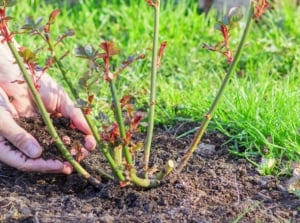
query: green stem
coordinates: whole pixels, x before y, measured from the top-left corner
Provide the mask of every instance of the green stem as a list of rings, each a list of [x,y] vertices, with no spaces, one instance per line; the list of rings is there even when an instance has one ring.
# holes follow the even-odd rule
[[[130,152],[128,146],[126,146],[124,142],[126,138],[126,133],[123,118],[122,112],[120,104],[118,95],[116,89],[115,84],[113,80],[110,80],[109,83],[111,92],[113,99],[114,107],[115,105],[116,118],[119,128],[120,134],[122,141],[123,147],[123,151],[121,150],[116,150],[114,151],[118,154],[115,154],[115,157],[121,157],[121,162],[122,160],[122,154],[124,151],[124,154],[127,164],[131,165],[132,163],[131,153]],[[121,165],[121,163],[118,164]]]
[[[117,166],[106,147],[102,142],[99,136],[97,129],[90,116],[83,113],[86,121],[88,125],[91,130],[94,137],[97,143],[107,160],[115,173],[119,180],[123,181],[125,179],[122,173]],[[54,55],[53,56],[56,63],[63,77],[63,78],[71,92],[71,93],[75,99],[79,99],[79,95],[77,91],[74,87],[72,83],[67,76],[67,72],[64,68],[63,64],[62,63],[57,57],[54,50],[53,44],[49,41],[47,41],[49,48]],[[101,170],[98,171],[104,174],[101,174],[109,178],[113,178],[114,177],[108,174]]]
[[[144,157],[144,169],[146,176],[149,167],[149,163],[151,147],[154,125],[154,120],[156,97],[156,87],[157,65],[157,59],[158,43],[159,27],[159,23],[160,1],[157,1],[157,5],[154,7],[154,35],[153,39],[152,56],[151,76],[150,97],[148,117],[148,121],[147,134],[145,146]]]
[[[53,125],[49,115],[44,105],[40,96],[33,83],[31,78],[26,69],[13,43],[9,42],[8,41],[8,45],[19,67],[28,86],[38,107],[40,113],[46,125],[51,136],[55,142],[58,149],[65,159],[73,166],[75,170],[91,183],[95,186],[99,186],[100,182],[96,179],[91,176],[78,162],[74,159],[70,153],[66,148],[63,143],[56,131],[54,126]]]
[[[198,131],[197,131],[188,151],[187,152],[182,159],[176,171],[178,173],[180,173],[185,166],[195,150],[196,150],[197,146],[202,138],[211,119],[216,109],[222,95],[234,70],[240,58],[243,47],[245,43],[246,38],[249,32],[252,22],[253,12],[253,8],[251,7],[248,17],[245,29],[237,50],[234,60],[231,65],[229,69],[215,98],[208,112],[205,116],[203,121]]]
[[[53,54],[53,57],[55,61],[56,65],[57,64],[60,71],[63,77],[63,78],[71,92],[71,93],[75,99],[79,99],[79,96],[77,90],[76,90],[71,82],[67,76],[67,72],[64,67],[60,59],[58,59],[55,53],[53,45],[50,41],[47,41],[50,50]]]
[[[125,178],[118,166],[112,157],[110,153],[105,145],[103,145],[102,141],[99,135],[95,125],[93,123],[91,119],[88,115],[85,115],[86,120],[89,126],[96,141],[98,146],[99,146],[106,159],[109,163],[115,174],[121,182],[125,180]],[[105,177],[109,176],[109,178],[115,178],[107,173],[104,174]]]
[[[104,146],[99,136],[97,129],[90,116],[83,113],[86,120],[98,145],[109,163],[119,180],[123,181],[125,179],[122,173],[118,167],[118,166],[107,149],[105,145]],[[79,99],[79,95],[77,91],[74,87],[72,83],[67,76],[67,72],[64,67],[61,61],[57,57],[54,50],[53,44],[49,41],[47,41],[49,48],[53,54],[54,59],[63,77],[63,78],[71,92],[71,93],[75,99]],[[105,174],[101,174],[109,178],[113,178],[114,177],[110,175],[104,171],[97,171]]]
[[[151,179],[141,178],[136,175],[136,173],[135,169],[132,169],[130,175],[130,179],[135,185],[140,186],[146,188],[150,188],[157,187],[160,183],[162,179],[172,172],[175,166],[175,165],[174,161],[170,160],[168,160],[168,161],[163,168],[156,176],[154,179]]]
[[[130,178],[131,182],[138,186],[146,188],[152,188],[157,187],[160,183],[160,181],[156,179],[153,180],[141,178],[137,176],[135,170],[133,169],[130,174]]]

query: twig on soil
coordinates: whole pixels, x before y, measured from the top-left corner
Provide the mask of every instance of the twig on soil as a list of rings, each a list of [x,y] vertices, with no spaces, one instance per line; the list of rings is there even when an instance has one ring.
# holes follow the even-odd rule
[[[200,127],[196,127],[192,129],[187,131],[176,137],[176,139],[179,139],[184,137],[190,134],[192,134],[196,132]]]
[[[37,211],[34,216],[34,222],[36,223],[40,223],[39,218],[38,220],[38,216],[39,212]]]
[[[262,200],[261,202],[257,202],[252,205],[239,215],[232,223],[237,223],[248,213],[252,211],[256,208],[261,204],[263,203]]]
[[[9,206],[12,202],[13,201],[9,201],[8,203],[1,206],[0,205],[1,209],[3,209]],[[1,203],[3,200],[0,201]],[[5,198],[4,200],[6,200]]]

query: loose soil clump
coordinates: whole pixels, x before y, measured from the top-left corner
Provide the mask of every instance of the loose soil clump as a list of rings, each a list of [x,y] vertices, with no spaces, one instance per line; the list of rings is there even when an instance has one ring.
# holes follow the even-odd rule
[[[174,182],[167,181],[157,188],[147,190],[130,186],[122,188],[115,182],[102,179],[102,186],[96,189],[75,173],[68,175],[52,174],[24,173],[0,163],[0,222],[101,222],[105,223],[116,222],[151,222],[155,223],[166,222],[187,222],[191,223],[210,222],[300,222],[300,216],[299,212],[300,204],[299,198],[284,189],[286,179],[282,179],[271,176],[262,176],[245,160],[228,154],[228,145],[226,137],[218,133],[210,133],[205,135],[201,149],[193,157],[179,178]],[[170,128],[158,127],[154,136],[151,163],[161,165],[171,158],[177,162],[182,155],[192,139],[191,135],[179,138],[177,136],[196,125],[192,123],[185,123]],[[27,129],[39,140],[45,149],[45,158],[57,158],[57,155],[51,155],[54,147],[51,138],[44,132],[45,128],[42,121],[31,119],[32,121],[26,120]],[[70,147],[83,143],[83,136],[78,131],[70,129],[70,122],[64,119],[53,120],[59,130],[61,136],[68,136],[71,140]],[[94,151],[82,164],[96,177],[97,167],[108,168],[100,151]],[[140,159],[139,154],[136,159]]]

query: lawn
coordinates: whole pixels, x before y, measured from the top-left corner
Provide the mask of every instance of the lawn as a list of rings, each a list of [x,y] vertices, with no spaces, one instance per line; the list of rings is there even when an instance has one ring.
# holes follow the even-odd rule
[[[289,164],[294,160],[300,160],[300,77],[300,47],[300,7],[296,8],[292,6],[291,1],[284,0],[280,7],[276,7],[268,12],[259,24],[255,24],[248,40],[236,73],[232,78],[219,107],[212,121],[209,131],[220,131],[229,137],[232,153],[244,157],[253,164],[260,167],[262,173],[267,174],[271,173],[277,175],[289,173]],[[59,6],[55,3],[47,4],[41,0],[25,0],[19,2],[16,6],[10,9],[9,14],[13,16],[15,20],[11,24],[11,30],[18,30],[24,23],[26,17],[30,15],[36,18],[42,16],[46,18],[53,9],[59,7],[62,11],[53,30],[53,36],[58,35],[70,29],[75,30],[75,36],[65,40],[60,52],[62,54],[69,49],[73,53],[62,61],[67,67],[70,75],[77,85],[78,78],[87,70],[83,62],[74,56],[74,48],[78,45],[92,44],[96,47],[104,40],[112,40],[122,52],[115,58],[114,67],[132,55],[143,52],[147,55],[146,59],[136,63],[120,76],[118,84],[120,94],[130,94],[135,96],[137,109],[147,110],[150,67],[150,49],[152,42],[152,12],[143,1],[123,1],[119,0],[87,1],[79,0],[80,4],[70,6],[65,2]],[[213,11],[208,17],[197,14],[197,5],[188,0],[177,5],[169,4],[163,5],[161,12],[160,41],[167,41],[168,45],[158,75],[157,103],[156,124],[171,125],[176,122],[184,122],[201,121],[208,109],[229,66],[223,56],[208,51],[202,48],[203,43],[212,44],[221,39],[221,34],[213,28],[216,21],[216,15]],[[99,84],[100,102],[96,105],[94,110],[108,112],[109,102],[108,90],[105,84]],[[36,38],[18,34],[17,39],[20,44],[35,49],[41,47],[41,42]],[[232,35],[232,47],[238,44],[242,33],[244,22]],[[277,166],[264,168],[260,161],[260,156],[269,160],[276,159]],[[54,68],[48,72],[56,79],[63,84],[58,69]],[[41,53],[41,63],[45,54]]]

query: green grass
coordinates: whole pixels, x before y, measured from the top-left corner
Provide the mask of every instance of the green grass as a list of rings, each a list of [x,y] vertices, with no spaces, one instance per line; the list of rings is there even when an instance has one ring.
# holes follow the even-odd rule
[[[278,159],[276,169],[266,169],[264,173],[282,174],[291,160],[300,160],[300,77],[300,67],[299,63],[300,55],[300,8],[293,7],[289,0],[284,0],[281,7],[268,12],[259,24],[255,24],[251,33],[237,69],[237,74],[232,78],[209,129],[221,131],[227,135],[238,147],[232,146],[231,151],[235,154],[245,157],[252,163],[259,156]],[[171,124],[176,120],[183,120],[188,119],[200,121],[207,110],[214,97],[228,66],[222,56],[202,49],[201,43],[213,44],[222,38],[214,28],[215,17],[212,13],[208,18],[196,13],[196,5],[186,0],[185,3],[176,6],[169,4],[163,7],[161,13],[160,41],[168,40],[168,44],[163,61],[162,67],[158,74],[158,90],[156,122]],[[129,5],[120,0],[102,1],[85,1],[81,0],[79,4],[72,7],[65,5],[61,6],[62,13],[53,28],[53,36],[71,28],[75,30],[76,35],[64,42],[63,50],[72,50],[78,43],[83,45],[91,43],[96,47],[102,40],[113,40],[121,50],[119,57],[115,57],[115,65],[119,64],[129,56],[139,52],[147,52],[147,59],[136,63],[119,77],[119,85],[120,94],[133,94],[136,98],[138,107],[145,109],[148,101],[147,89],[149,85],[150,65],[150,50],[152,39],[153,12],[144,1],[132,1]],[[31,15],[36,18],[43,15],[46,19],[49,14],[57,5],[53,4],[46,5],[42,0],[23,0],[15,7],[10,9],[10,13],[15,19],[11,25],[11,29],[16,29],[22,25],[26,16]],[[70,56],[63,61],[70,71],[74,84],[86,69],[82,60]],[[106,111],[108,107],[107,87],[103,84],[99,88],[101,102],[97,104],[96,108]],[[35,49],[42,43],[26,36],[17,36],[19,43]],[[233,48],[238,43],[242,30],[242,26],[231,35]],[[61,83],[59,71],[55,68],[48,72]]]

